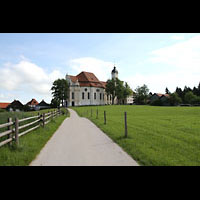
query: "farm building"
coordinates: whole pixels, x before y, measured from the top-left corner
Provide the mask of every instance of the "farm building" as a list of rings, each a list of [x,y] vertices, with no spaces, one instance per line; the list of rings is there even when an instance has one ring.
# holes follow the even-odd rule
[[[18,100],[14,100],[12,103],[7,106],[6,110],[11,111],[20,111],[24,110],[24,105],[19,101]]]
[[[8,106],[9,105],[11,104],[9,103],[0,103],[0,109],[6,109]]]
[[[155,102],[153,101],[160,100],[161,101],[163,105],[169,105],[169,102],[168,101],[170,96],[169,95],[169,94],[154,93],[150,98],[150,103]]]
[[[26,106],[30,106],[28,107],[32,110],[35,110],[35,108],[39,103],[34,99],[33,99],[27,103]]]
[[[37,105],[35,108],[35,110],[46,109],[50,108],[50,104],[48,104],[43,100],[38,104]]]

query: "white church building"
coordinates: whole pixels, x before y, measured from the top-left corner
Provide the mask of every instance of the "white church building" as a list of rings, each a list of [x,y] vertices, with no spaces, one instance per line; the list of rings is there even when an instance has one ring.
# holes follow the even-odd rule
[[[106,86],[106,82],[100,81],[98,79],[93,73],[89,72],[85,72],[83,71],[76,76],[66,75],[66,80],[68,81],[69,85],[69,91],[68,98],[66,101],[66,106],[73,106],[94,105],[107,105],[112,104],[112,97],[111,95],[107,95],[105,90]],[[118,78],[118,70],[117,72],[115,65],[114,68],[111,73],[113,79]],[[115,99],[114,103],[116,104],[117,100]]]

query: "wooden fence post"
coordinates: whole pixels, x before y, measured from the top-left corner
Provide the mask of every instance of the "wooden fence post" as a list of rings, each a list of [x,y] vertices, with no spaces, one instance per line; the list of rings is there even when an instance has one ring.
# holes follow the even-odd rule
[[[12,138],[12,134],[11,132],[8,136],[8,140],[10,138]],[[9,125],[8,128],[8,130],[12,130],[12,125]],[[12,118],[8,118],[8,123],[12,122]],[[9,147],[10,146],[12,141],[9,143]]]
[[[38,113],[38,119],[40,119],[40,116],[41,118],[39,111]],[[40,126],[40,121],[38,122],[39,124]]]
[[[97,108],[96,115],[96,119],[98,119],[98,110]]]
[[[106,124],[106,111],[104,111],[104,124]]]
[[[127,112],[124,113],[125,121],[125,138],[127,138]]]
[[[19,126],[19,123],[18,118],[15,118],[15,140],[17,147],[19,144],[19,138],[18,136],[19,132],[19,128],[18,130]]]
[[[45,113],[43,113],[42,118],[42,125],[44,129],[45,123]]]

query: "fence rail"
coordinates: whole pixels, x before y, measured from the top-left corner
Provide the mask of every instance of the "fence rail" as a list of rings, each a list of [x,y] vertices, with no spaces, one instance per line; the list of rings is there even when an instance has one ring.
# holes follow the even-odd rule
[[[22,119],[15,118],[14,122],[13,120],[12,122],[12,118],[8,118],[8,123],[2,124],[0,124],[0,129],[2,128],[6,128],[6,126],[8,130],[3,132],[0,132],[0,138],[7,135],[8,137],[4,140],[0,142],[0,147],[8,143],[10,143],[14,141],[18,146],[19,142],[19,137],[20,137],[28,133],[29,132],[34,130],[40,127],[40,126],[44,127],[47,124],[54,118],[62,114],[61,110],[55,110],[50,112],[41,114],[41,116],[38,112],[38,115]],[[35,119],[35,120],[26,124],[20,126],[20,123],[23,122],[30,120],[31,119]],[[33,125],[36,124],[36,123],[38,124],[33,127],[29,128],[29,129],[19,133],[19,130],[24,129]]]

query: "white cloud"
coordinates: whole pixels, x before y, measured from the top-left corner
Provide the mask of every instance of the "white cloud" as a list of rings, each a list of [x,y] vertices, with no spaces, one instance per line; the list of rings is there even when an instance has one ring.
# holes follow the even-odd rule
[[[58,70],[55,70],[49,73],[39,66],[26,59],[22,59],[18,64],[7,63],[3,66],[1,68],[0,84],[0,88],[1,90],[12,91],[22,91],[23,93],[27,93],[27,96],[39,95],[47,97],[51,97],[51,92],[50,90],[52,86],[53,81],[57,79],[58,78],[63,78],[65,74],[61,74]],[[21,58],[25,58],[22,55]]]
[[[111,78],[111,72],[114,66],[112,62],[105,61],[91,57],[81,57],[83,58],[79,58],[71,60],[70,59],[69,65],[71,69],[72,69],[75,74],[70,74],[72,75],[76,75],[79,73],[83,71],[90,72],[94,73],[100,81],[107,81],[107,79]],[[117,67],[118,69],[120,68],[118,67]]]
[[[175,35],[170,37],[172,38],[170,39],[177,40],[184,40],[186,38],[182,35]]]
[[[152,71],[148,74],[140,74],[130,75],[127,80],[131,86],[135,89],[139,85],[147,84],[152,92],[165,92],[166,87],[173,92],[174,92],[177,86],[182,88],[186,85],[192,88],[195,86],[197,86],[200,80],[200,35],[191,38],[166,47],[155,50],[150,53],[150,59],[148,59],[148,62],[156,65],[156,71],[152,66]],[[160,68],[158,67],[160,64]]]

